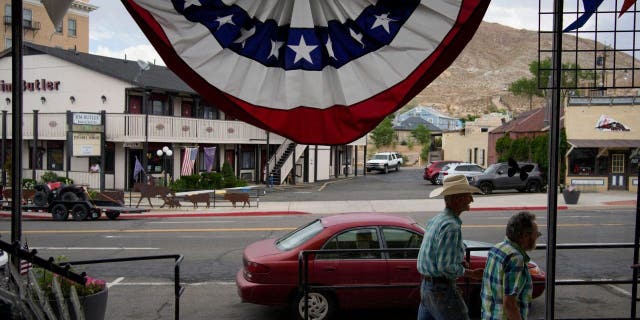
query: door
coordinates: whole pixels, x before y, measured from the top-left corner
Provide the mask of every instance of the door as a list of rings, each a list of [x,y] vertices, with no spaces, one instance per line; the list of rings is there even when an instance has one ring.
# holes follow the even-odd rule
[[[627,190],[625,168],[626,155],[623,153],[615,153],[611,155],[611,164],[609,178],[609,190]]]
[[[382,227],[383,243],[385,248],[394,249],[414,249],[414,251],[391,251],[387,253],[388,261],[387,259],[388,272],[391,285],[400,285],[406,287],[398,287],[387,290],[388,301],[395,306],[402,307],[417,307],[420,299],[420,292],[419,288],[421,277],[416,267],[418,251],[422,242],[423,236],[416,231],[393,227]]]

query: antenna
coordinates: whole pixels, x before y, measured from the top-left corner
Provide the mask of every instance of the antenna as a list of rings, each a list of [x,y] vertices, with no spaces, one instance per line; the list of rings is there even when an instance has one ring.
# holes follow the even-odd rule
[[[149,70],[150,68],[150,63],[140,59],[136,61],[140,69],[138,73],[134,79],[133,80],[134,83],[137,83],[139,78],[142,74],[143,72]]]

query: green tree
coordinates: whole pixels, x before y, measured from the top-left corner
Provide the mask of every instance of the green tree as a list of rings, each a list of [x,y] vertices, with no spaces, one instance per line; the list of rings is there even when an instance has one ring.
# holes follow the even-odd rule
[[[496,145],[496,152],[498,156],[498,162],[502,162],[507,161],[508,158],[511,157],[511,148],[512,140],[508,134],[506,134],[498,139],[497,138]]]
[[[224,187],[228,188],[231,187],[235,187],[236,183],[236,177],[233,171],[233,169],[231,165],[226,161],[223,164],[221,171],[223,178]]]
[[[512,93],[517,96],[524,96],[528,97],[530,105],[530,109],[532,108],[532,104],[533,96],[543,96],[542,90],[538,89],[537,79],[530,78],[532,79],[524,78],[520,78],[510,84],[508,90]]]
[[[377,149],[383,146],[391,145],[394,139],[394,134],[393,125],[390,117],[386,117],[371,133],[371,137]]]
[[[512,141],[510,151],[510,156],[517,161],[530,161],[530,148],[531,140],[527,137],[522,137],[516,139]]]
[[[431,133],[429,129],[420,123],[415,129],[411,131],[411,134],[422,146],[430,144],[431,137]]]

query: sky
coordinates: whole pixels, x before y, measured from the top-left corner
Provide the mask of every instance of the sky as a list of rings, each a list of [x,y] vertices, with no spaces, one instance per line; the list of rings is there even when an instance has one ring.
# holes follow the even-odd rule
[[[161,59],[144,35],[138,26],[133,20],[120,1],[108,0],[93,0],[89,2],[99,8],[90,14],[90,53],[124,59],[126,54],[127,60],[143,60],[158,64],[164,65]],[[498,23],[517,29],[538,30],[538,15],[539,1],[541,1],[543,9],[550,10],[553,4],[553,0],[492,0],[483,21]],[[542,15],[549,18],[543,20],[543,30],[551,30],[551,15]],[[567,16],[565,20],[565,25],[572,22],[575,16]],[[577,0],[565,0],[566,12],[571,6],[571,2]],[[593,18],[583,29],[593,27]],[[630,21],[633,15],[628,14],[623,17]],[[611,44],[613,40],[604,40],[605,43]],[[607,3],[613,3],[617,1],[605,1],[604,7]],[[607,19],[600,19],[601,24]]]

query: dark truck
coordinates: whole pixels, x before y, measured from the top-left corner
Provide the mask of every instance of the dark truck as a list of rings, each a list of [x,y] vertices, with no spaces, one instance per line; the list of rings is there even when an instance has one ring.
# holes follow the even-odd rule
[[[61,221],[67,220],[70,213],[74,220],[78,221],[90,219],[95,221],[104,213],[108,218],[113,220],[118,218],[121,213],[137,213],[149,211],[146,209],[140,209],[128,207],[114,199],[99,200],[91,198],[84,187],[73,185],[66,185],[59,182],[50,182],[36,185],[32,204],[26,204],[22,206],[24,211],[46,212],[51,213],[54,220]]]

